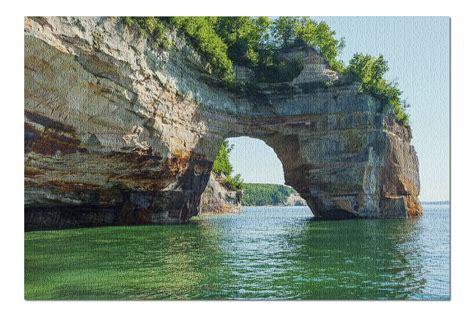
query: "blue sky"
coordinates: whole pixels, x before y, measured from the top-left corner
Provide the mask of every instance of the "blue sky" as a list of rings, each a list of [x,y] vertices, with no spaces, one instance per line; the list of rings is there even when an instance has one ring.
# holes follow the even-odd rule
[[[347,63],[354,53],[358,52],[376,55],[382,54],[388,62],[390,69],[386,76],[387,79],[397,81],[404,92],[403,96],[411,105],[409,111],[413,137],[412,143],[418,154],[420,166],[421,200],[449,200],[449,26],[450,22],[448,17],[315,17],[314,20],[325,20],[336,33],[336,38],[345,37],[346,46],[339,57]],[[259,140],[243,137],[230,139],[230,143],[235,146],[230,158],[236,173],[240,173],[246,182],[284,183],[282,166],[272,149]]]

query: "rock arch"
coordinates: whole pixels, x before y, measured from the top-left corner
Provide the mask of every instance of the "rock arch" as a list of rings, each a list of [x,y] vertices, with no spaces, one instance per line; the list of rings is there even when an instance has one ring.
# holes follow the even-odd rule
[[[286,183],[296,189],[308,203],[316,217],[327,218],[360,217],[364,218],[407,217],[419,215],[422,211],[417,197],[419,193],[418,161],[411,140],[410,129],[396,123],[388,106],[370,96],[358,93],[356,85],[344,84],[328,87],[323,82],[336,76],[326,68],[323,59],[314,58],[314,52],[307,53],[307,62],[301,76],[289,83],[260,85],[252,92],[232,92],[219,86],[204,70],[205,66],[199,57],[185,41],[171,32],[174,44],[171,52],[161,51],[147,45],[146,41],[125,29],[114,19],[89,18],[25,18],[25,224],[28,229],[34,228],[184,222],[197,213],[200,196],[206,185],[214,158],[222,141],[227,137],[248,136],[263,140],[274,149],[283,165]]]

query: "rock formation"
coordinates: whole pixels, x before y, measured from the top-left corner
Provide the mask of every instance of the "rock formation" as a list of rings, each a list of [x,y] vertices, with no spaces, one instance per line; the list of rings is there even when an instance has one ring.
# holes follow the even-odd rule
[[[240,211],[241,204],[240,202],[242,194],[242,190],[229,190],[224,184],[224,178],[211,172],[207,185],[201,196],[199,207],[199,214],[213,214],[236,213]]]
[[[285,206],[307,206],[307,204],[305,200],[298,194],[296,193],[292,193],[287,199],[286,203],[285,201]]]
[[[87,17],[25,18],[25,225],[27,229],[153,223],[183,223],[198,213],[200,197],[208,182],[213,160],[223,140],[229,137],[249,136],[261,139],[274,149],[283,165],[286,183],[296,189],[307,202],[316,217],[329,218],[402,218],[420,215],[418,161],[414,148],[410,145],[411,133],[409,128],[397,124],[389,106],[368,95],[358,93],[356,85],[347,84],[328,87],[321,80],[335,75],[323,67],[304,65],[327,75],[309,76],[307,70],[295,82],[280,84],[262,84],[255,94],[233,93],[221,87],[205,72],[206,64],[183,38],[170,31],[173,47],[168,50],[158,49],[113,18]]]

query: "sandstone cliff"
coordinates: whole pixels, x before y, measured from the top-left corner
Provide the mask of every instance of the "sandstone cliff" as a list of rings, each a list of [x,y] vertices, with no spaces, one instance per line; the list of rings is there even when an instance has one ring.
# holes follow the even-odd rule
[[[170,31],[173,47],[166,51],[148,45],[146,39],[129,30],[112,18],[41,17],[25,19],[25,225],[27,229],[107,225],[185,222],[198,213],[201,195],[209,179],[213,160],[222,141],[228,137],[249,136],[261,139],[274,149],[283,165],[286,183],[298,191],[317,217],[332,218],[361,217],[365,218],[392,217],[403,218],[420,214],[418,164],[415,149],[410,145],[411,129],[396,124],[390,107],[370,96],[357,93],[357,86],[348,84],[326,87],[322,82],[328,78],[334,80],[337,75],[327,69],[324,61],[308,53],[302,74],[292,83],[260,85],[258,93],[250,95],[232,93],[218,86],[206,72],[206,65],[185,40]]]
[[[209,180],[206,187],[201,196],[200,204],[198,209],[200,214],[213,214],[236,213],[240,211],[241,204],[240,201],[242,195],[242,191],[238,190],[229,190],[224,184],[224,178],[217,175],[213,172],[211,172]]]
[[[286,202],[285,201],[285,206],[307,206],[307,204],[305,200],[298,194],[292,193],[288,198]]]

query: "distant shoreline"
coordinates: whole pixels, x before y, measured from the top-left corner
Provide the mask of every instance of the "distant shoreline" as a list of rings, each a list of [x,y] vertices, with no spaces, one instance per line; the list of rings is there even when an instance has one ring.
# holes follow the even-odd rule
[[[450,201],[421,201],[421,204],[432,205],[445,205],[450,203]]]
[[[309,206],[301,205],[280,205],[270,204],[268,205],[241,205],[241,207],[307,207]],[[424,205],[447,205],[451,202],[449,201],[422,201],[421,204]]]

